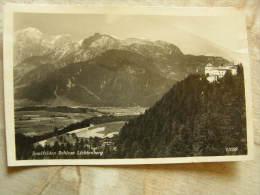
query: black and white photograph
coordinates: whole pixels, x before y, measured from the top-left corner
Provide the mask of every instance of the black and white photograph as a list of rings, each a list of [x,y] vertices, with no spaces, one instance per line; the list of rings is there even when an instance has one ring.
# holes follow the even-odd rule
[[[85,9],[76,7],[66,13],[67,8],[62,11],[49,10],[44,6],[40,9],[6,9],[5,28],[4,72],[5,80],[5,112],[7,129],[8,163],[13,166],[23,165],[78,164],[154,164],[192,162],[225,161],[246,160],[251,152],[252,132],[250,118],[250,95],[247,81],[249,71],[247,41],[243,15],[234,10],[222,11],[207,10],[204,14],[198,9],[181,9],[159,13],[156,8],[148,9],[143,13],[141,8],[124,10],[108,8]]]

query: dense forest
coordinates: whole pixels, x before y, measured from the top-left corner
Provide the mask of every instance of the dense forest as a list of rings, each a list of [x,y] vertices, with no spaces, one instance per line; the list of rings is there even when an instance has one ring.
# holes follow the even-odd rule
[[[246,133],[245,96],[244,87],[244,81],[242,64],[238,69],[238,75],[232,76],[229,72],[221,79],[212,83],[208,82],[205,75],[198,75],[194,74],[177,83],[152,107],[143,114],[138,117],[127,122],[120,131],[117,149],[117,158],[138,158],[161,157],[175,157],[198,156],[232,155],[247,154]],[[230,148],[235,148],[238,150],[227,150]]]

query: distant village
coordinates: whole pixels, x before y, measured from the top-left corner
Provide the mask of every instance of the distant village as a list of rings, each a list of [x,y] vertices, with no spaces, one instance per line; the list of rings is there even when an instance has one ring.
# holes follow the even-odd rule
[[[91,157],[100,158],[103,156],[104,152],[110,153],[116,151],[115,140],[117,135],[110,137],[103,137],[105,138],[97,137],[78,137],[76,133],[67,133],[62,135],[56,136],[40,142],[33,144],[33,148],[32,159],[38,159],[58,157],[59,158],[73,158],[73,156],[76,158],[82,158],[86,157],[91,158]]]
[[[221,78],[223,78],[226,73],[228,72],[232,74],[233,75],[237,75],[238,65],[230,64],[225,65],[221,66],[214,66],[213,64],[209,63],[205,66],[205,75],[207,76],[207,80],[210,82],[212,82],[216,81]]]

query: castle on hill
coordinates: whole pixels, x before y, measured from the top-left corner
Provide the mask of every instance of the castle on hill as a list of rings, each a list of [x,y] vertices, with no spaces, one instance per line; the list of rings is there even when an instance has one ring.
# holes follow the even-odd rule
[[[205,67],[205,75],[207,76],[207,80],[210,82],[217,81],[218,79],[223,78],[226,73],[229,72],[233,75],[237,75],[238,66],[230,64],[222,66],[215,66],[210,63],[208,63]]]

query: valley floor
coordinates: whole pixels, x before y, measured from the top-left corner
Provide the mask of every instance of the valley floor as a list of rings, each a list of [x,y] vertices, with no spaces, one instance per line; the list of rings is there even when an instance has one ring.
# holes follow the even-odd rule
[[[116,150],[115,143],[119,132],[127,120],[144,112],[145,108],[137,107],[116,108],[114,107],[103,107],[101,108],[91,108],[87,113],[74,113],[55,111],[51,112],[47,110],[36,110],[40,108],[24,108],[15,112],[16,138],[17,155],[18,159],[50,159],[83,158],[100,158],[104,156],[105,149],[107,154]],[[26,148],[26,152],[20,150],[21,144],[25,139],[28,144]]]

